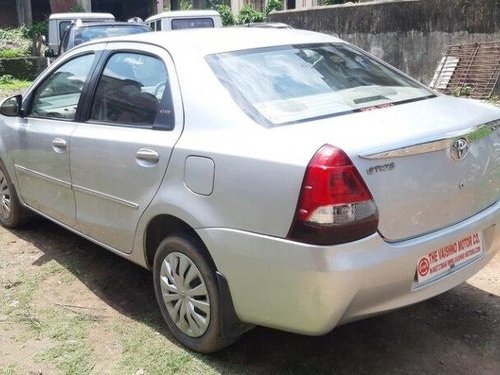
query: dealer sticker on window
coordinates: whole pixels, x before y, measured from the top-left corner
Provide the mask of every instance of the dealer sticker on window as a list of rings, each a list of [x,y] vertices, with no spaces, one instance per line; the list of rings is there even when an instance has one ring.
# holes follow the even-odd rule
[[[483,244],[482,233],[478,232],[463,237],[454,242],[433,250],[426,255],[420,258],[417,263],[417,277],[419,284],[435,278],[445,273],[453,268],[480,256],[483,252]]]

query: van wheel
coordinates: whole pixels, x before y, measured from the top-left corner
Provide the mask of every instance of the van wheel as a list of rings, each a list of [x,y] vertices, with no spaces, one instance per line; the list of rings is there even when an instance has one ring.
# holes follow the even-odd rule
[[[160,244],[155,255],[153,270],[154,284],[156,296],[161,312],[169,328],[174,335],[183,345],[197,352],[208,353],[222,349],[236,340],[227,340],[222,333],[222,323],[223,316],[221,312],[220,293],[214,268],[204,255],[204,246],[188,236],[176,235],[165,238]]]
[[[14,228],[24,223],[27,215],[27,210],[23,207],[19,201],[15,188],[10,179],[7,171],[3,163],[0,160],[0,223],[4,226],[10,228]]]

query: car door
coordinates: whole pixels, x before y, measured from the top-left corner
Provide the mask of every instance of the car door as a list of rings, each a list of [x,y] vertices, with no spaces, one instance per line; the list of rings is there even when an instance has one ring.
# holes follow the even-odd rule
[[[181,133],[183,117],[180,95],[172,61],[165,50],[151,45],[131,43],[121,44],[108,44],[109,54],[103,58],[102,67],[96,74],[96,86],[93,98],[89,99],[88,120],[79,124],[71,138],[71,172],[77,207],[77,219],[82,232],[103,244],[127,253],[131,252],[137,224],[141,215],[153,198],[164,176],[172,150]]]
[[[87,83],[96,58],[95,52],[87,52],[73,57],[54,68],[29,95],[27,102],[27,116],[20,118],[17,131],[13,133],[17,139],[17,146],[12,151],[11,157],[13,162],[18,183],[19,193],[26,204],[38,211],[60,222],[73,227],[76,225],[75,210],[75,201],[71,185],[71,181],[69,161],[70,137],[76,126],[75,118],[83,90]]]

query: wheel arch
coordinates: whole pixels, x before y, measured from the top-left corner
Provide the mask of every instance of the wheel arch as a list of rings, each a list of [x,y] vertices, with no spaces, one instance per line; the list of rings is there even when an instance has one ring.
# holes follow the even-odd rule
[[[144,238],[145,250],[145,259],[147,267],[151,269],[152,268],[156,251],[161,241],[167,237],[173,235],[182,235],[187,236],[197,243],[214,270],[217,271],[217,268],[206,246],[200,237],[192,227],[184,221],[175,216],[167,214],[162,214],[154,217],[150,220],[145,230]]]

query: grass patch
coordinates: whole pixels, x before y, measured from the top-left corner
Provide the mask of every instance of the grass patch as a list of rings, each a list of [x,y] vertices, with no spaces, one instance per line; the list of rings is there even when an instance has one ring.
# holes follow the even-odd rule
[[[54,341],[54,345],[37,355],[36,360],[47,362],[53,365],[66,374],[88,374],[92,369],[95,363],[92,349],[87,342],[87,338],[90,327],[96,320],[94,316],[83,313],[74,313],[70,311],[61,311],[62,308],[53,308],[55,309],[45,310],[41,317],[42,325],[42,335]]]
[[[15,375],[17,373],[14,366],[12,365],[6,367],[0,368],[0,375]]]
[[[16,315],[16,313],[21,312],[25,310],[29,310],[29,306],[33,298],[35,292],[38,288],[40,280],[39,274],[26,273],[21,269],[15,276],[5,281],[2,286],[3,290],[0,300],[1,303],[0,312],[10,316]]]
[[[8,97],[19,94],[23,92],[31,85],[30,81],[16,79],[11,76],[7,75],[2,75],[4,76],[0,76],[0,101]]]
[[[47,311],[43,318],[46,326],[45,334],[50,338],[58,341],[75,340],[82,340],[86,338],[88,331],[89,325],[97,320],[94,316],[83,313],[74,313],[70,312],[62,314],[60,309],[54,309]],[[75,314],[72,316],[68,314]]]
[[[158,332],[156,324],[151,324],[136,322],[127,323],[129,324],[117,326],[115,330],[118,336],[122,349],[122,354],[119,362],[113,372],[119,374],[135,374],[138,370],[142,370],[144,374],[216,374],[216,372],[192,354],[184,349],[174,345],[165,337]]]
[[[0,76],[0,90],[5,89],[10,89],[8,90],[17,89],[23,89],[28,87],[31,83],[32,82],[28,81],[16,79],[9,75],[2,75],[4,76]]]
[[[89,374],[94,366],[92,350],[83,342],[75,340],[70,340],[57,344],[39,355],[40,359],[53,364],[65,374],[79,375],[80,374]]]

